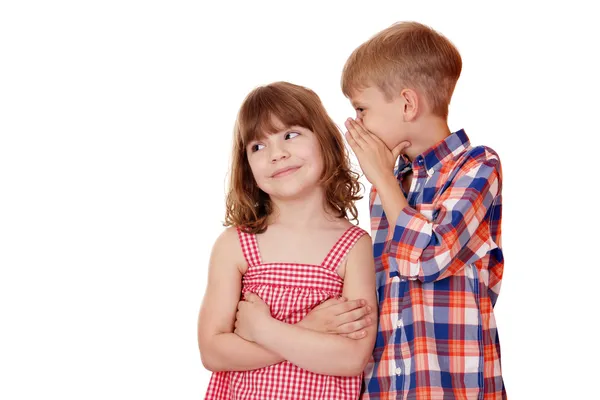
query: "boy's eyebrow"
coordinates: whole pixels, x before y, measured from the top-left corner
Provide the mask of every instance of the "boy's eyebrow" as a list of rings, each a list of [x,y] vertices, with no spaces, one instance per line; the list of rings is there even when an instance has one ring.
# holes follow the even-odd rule
[[[363,104],[362,101],[358,100],[351,100],[351,105],[355,108],[357,108]]]

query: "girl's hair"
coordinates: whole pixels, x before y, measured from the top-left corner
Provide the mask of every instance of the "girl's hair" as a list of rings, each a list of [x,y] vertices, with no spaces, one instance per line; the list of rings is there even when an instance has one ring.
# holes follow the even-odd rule
[[[326,206],[334,211],[337,217],[348,219],[348,211],[353,220],[357,220],[357,210],[354,202],[363,197],[358,194],[360,189],[357,173],[351,170],[348,154],[341,133],[326,112],[319,98],[312,90],[286,82],[277,82],[255,89],[247,95],[239,111],[234,131],[229,187],[226,202],[225,226],[237,226],[251,233],[261,233],[267,229],[267,219],[274,210],[270,197],[258,187],[251,171],[247,156],[247,145],[254,140],[283,129],[273,124],[280,122],[284,127],[298,126],[311,130],[315,135],[319,143],[324,165],[320,183],[324,186]]]

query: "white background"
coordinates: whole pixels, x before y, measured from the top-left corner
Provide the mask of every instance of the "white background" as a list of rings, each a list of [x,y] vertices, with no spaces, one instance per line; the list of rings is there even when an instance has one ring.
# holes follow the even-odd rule
[[[450,129],[465,128],[473,143],[489,145],[501,155],[504,171],[503,235],[506,264],[502,291],[496,309],[506,387],[511,399],[598,398],[597,380],[598,258],[598,204],[591,191],[597,191],[598,127],[596,119],[599,103],[598,22],[590,8],[575,0],[556,5],[500,2],[494,6],[460,2],[332,2],[326,1],[207,3],[188,1],[2,1],[0,17],[0,399],[202,399],[210,375],[200,364],[196,335],[197,314],[205,285],[210,248],[222,228],[226,176],[234,117],[245,94],[257,85],[283,79],[310,87],[318,93],[337,124],[354,113],[339,89],[341,67],[353,49],[378,31],[399,20],[416,20],[430,25],[450,38],[462,53],[464,68],[450,108]],[[361,226],[368,228],[367,202],[360,201]]]

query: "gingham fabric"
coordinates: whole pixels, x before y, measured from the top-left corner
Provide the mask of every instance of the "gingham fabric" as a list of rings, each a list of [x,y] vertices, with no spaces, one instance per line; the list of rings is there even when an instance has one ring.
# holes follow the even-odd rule
[[[373,358],[365,371],[365,400],[386,399],[505,399],[506,395],[501,371],[499,342],[493,310],[500,288],[504,265],[501,243],[502,176],[499,158],[493,150],[485,147],[472,147],[465,132],[461,129],[413,160],[412,166],[402,157],[396,171],[400,187],[405,174],[412,169],[413,175],[410,192],[406,194],[409,205],[390,227],[375,187],[371,190],[370,199],[372,233],[376,266],[380,320]]]
[[[321,265],[314,265],[287,263],[262,263],[255,235],[246,233],[238,229],[239,238],[248,266],[242,282],[242,295],[251,292],[257,294],[269,305],[273,318],[294,325],[307,315],[309,311],[327,299],[342,296],[343,281],[337,273],[338,266],[359,238],[367,232],[355,226],[348,229],[331,249]],[[362,376],[350,377],[340,377],[321,375],[304,370],[286,361],[268,367],[250,371],[213,373],[208,389],[206,399],[213,400],[241,399],[246,400],[320,400],[350,400],[358,399],[361,387]]]

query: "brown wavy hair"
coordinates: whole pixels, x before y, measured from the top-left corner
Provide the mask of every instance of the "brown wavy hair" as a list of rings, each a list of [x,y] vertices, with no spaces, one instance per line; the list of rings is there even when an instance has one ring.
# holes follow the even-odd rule
[[[247,156],[247,145],[254,140],[259,139],[267,134],[276,132],[282,128],[273,124],[278,120],[286,127],[298,126],[311,130],[315,135],[319,143],[324,163],[323,173],[320,180],[325,190],[325,199],[327,208],[333,210],[336,217],[357,221],[357,210],[354,202],[362,198],[359,194],[361,186],[358,180],[359,175],[351,170],[349,157],[340,131],[328,115],[319,97],[311,89],[285,82],[276,82],[255,89],[247,95],[240,108],[234,129],[233,148],[226,205],[225,226],[237,226],[251,233],[263,233],[267,228],[267,221],[274,209],[270,197],[258,187],[251,171]]]

